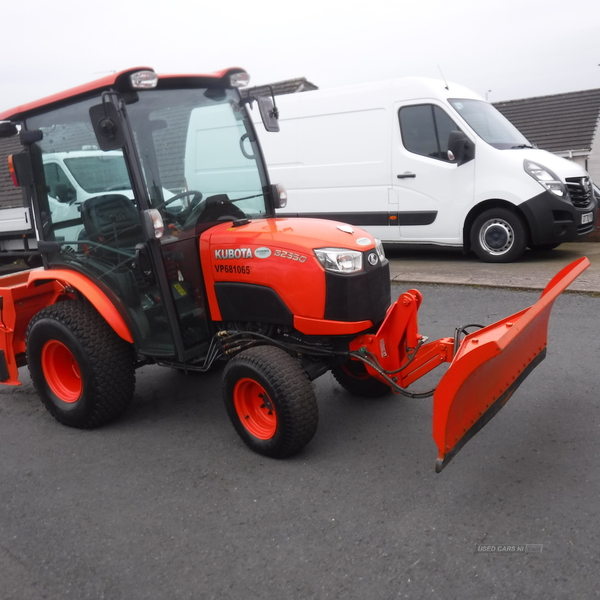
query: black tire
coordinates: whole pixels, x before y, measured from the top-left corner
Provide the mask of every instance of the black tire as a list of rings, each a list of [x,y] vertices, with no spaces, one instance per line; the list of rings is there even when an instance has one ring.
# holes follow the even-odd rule
[[[59,422],[72,427],[87,429],[97,427],[114,419],[123,413],[131,402],[135,386],[134,354],[132,345],[121,339],[88,302],[68,301],[56,304],[41,310],[31,319],[27,332],[27,357],[30,374],[34,385],[46,408]]]
[[[391,389],[388,385],[373,377],[367,371],[365,365],[361,362],[354,360],[350,360],[345,363],[337,366],[332,369],[332,374],[341,386],[349,392],[354,395],[374,398],[383,396],[389,393]]]
[[[284,458],[299,452],[314,436],[318,422],[318,408],[312,384],[299,363],[284,351],[272,346],[259,346],[240,353],[226,365],[223,375],[223,396],[226,409],[232,424],[246,445],[257,453],[274,458]]]
[[[559,243],[556,243],[552,244],[547,244],[531,245],[530,248],[535,251],[547,252],[552,250],[556,248],[561,244]]]
[[[496,208],[485,211],[475,219],[471,231],[471,246],[476,255],[484,262],[497,263],[505,263],[515,261],[524,253],[528,242],[526,228],[521,218],[516,213],[504,208]]]

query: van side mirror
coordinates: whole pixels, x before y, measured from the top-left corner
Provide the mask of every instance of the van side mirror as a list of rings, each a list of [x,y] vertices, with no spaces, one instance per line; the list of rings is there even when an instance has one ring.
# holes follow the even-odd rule
[[[76,200],[76,192],[74,188],[64,183],[57,183],[55,187],[55,194],[58,201],[62,203],[70,203]]]
[[[454,130],[449,133],[447,157],[452,162],[456,162],[459,166],[473,159],[474,157],[474,147],[470,140],[462,131]]]
[[[278,110],[271,98],[266,96],[258,96],[256,99],[263,124],[267,132],[277,132],[281,129],[279,127],[278,116],[279,118]]]

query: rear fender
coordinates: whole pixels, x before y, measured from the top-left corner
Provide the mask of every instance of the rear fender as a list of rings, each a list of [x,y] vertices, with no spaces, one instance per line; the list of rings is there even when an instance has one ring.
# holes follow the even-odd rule
[[[31,285],[36,281],[41,281],[50,279],[72,288],[80,292],[96,309],[117,334],[123,339],[130,343],[134,343],[134,340],[127,324],[111,299],[95,284],[84,275],[74,271],[57,269],[48,271],[41,270],[31,271],[29,280]]]
[[[129,343],[133,343],[133,337],[125,321],[113,303],[102,290],[82,274],[66,270],[58,270],[47,271],[41,269],[17,273],[0,278],[0,382],[9,385],[19,385],[18,368],[22,363],[19,357],[24,356],[26,349],[26,332],[30,319],[40,310],[57,302],[62,297],[73,298],[76,290],[87,298],[119,336]]]

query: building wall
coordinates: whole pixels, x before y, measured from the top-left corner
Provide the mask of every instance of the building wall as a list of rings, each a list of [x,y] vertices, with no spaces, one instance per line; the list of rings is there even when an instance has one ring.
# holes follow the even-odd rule
[[[22,151],[22,147],[17,136],[6,139],[0,139],[0,208],[14,208],[23,206],[23,193],[21,189],[14,186],[8,167],[8,155]]]
[[[594,138],[594,142],[592,148],[588,157],[588,161],[587,169],[593,181],[600,187],[600,141],[598,131]]]

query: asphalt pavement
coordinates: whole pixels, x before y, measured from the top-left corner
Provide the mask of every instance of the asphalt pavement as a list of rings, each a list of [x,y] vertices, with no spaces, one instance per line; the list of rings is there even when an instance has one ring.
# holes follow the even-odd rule
[[[527,290],[542,290],[550,280],[560,269],[583,256],[588,256],[591,265],[566,291],[593,294],[600,293],[600,243],[594,242],[565,243],[553,250],[546,252],[528,250],[518,262],[493,264],[481,262],[473,253],[465,255],[461,250],[429,246],[404,246],[397,248],[386,247],[386,254],[390,262],[392,282],[401,284],[424,283],[481,286],[522,289]]]

